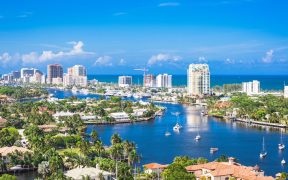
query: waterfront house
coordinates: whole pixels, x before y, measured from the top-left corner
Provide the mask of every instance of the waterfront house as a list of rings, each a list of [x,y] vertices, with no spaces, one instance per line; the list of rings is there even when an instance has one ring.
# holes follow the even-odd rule
[[[238,163],[234,163],[234,158],[229,158],[229,162],[211,162],[203,164],[193,165],[185,167],[187,171],[194,174],[198,180],[204,177],[207,179],[216,180],[228,180],[231,178],[235,178],[238,180],[273,180],[274,178],[270,176],[264,176],[264,171],[260,170],[259,166],[251,167],[244,166]]]
[[[144,171],[146,174],[150,174],[154,173],[158,174],[162,173],[164,169],[168,167],[168,165],[164,165],[156,163],[149,163],[151,164],[147,164],[143,165],[144,169]]]
[[[26,148],[14,146],[8,147],[9,146],[0,148],[0,153],[3,159],[6,163],[9,163],[9,161],[6,157],[8,154],[16,152],[20,152],[23,153],[28,152],[32,153],[32,151]]]
[[[129,115],[125,112],[116,112],[114,113],[110,113],[110,117],[114,118],[116,121],[126,121],[130,120]]]
[[[81,168],[77,168],[67,171],[65,174],[65,176],[69,177],[74,180],[81,180],[86,177],[88,177],[92,180],[98,180],[102,179],[107,180],[112,180],[112,173],[105,171],[101,170],[97,167],[95,168],[91,167],[87,167],[83,168],[79,167]]]

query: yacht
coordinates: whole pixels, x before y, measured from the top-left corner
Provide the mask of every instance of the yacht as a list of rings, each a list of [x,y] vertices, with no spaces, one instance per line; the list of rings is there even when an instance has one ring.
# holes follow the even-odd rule
[[[78,92],[78,91],[77,87],[73,86],[72,90],[71,90],[73,94],[77,94]]]
[[[260,155],[259,155],[261,159],[265,158],[267,156],[267,152],[265,150],[265,141],[263,136],[262,152],[260,152]]]
[[[197,131],[198,133],[195,138],[196,141],[199,141],[201,139],[201,135],[200,137],[198,126],[197,128]]]
[[[280,150],[284,150],[285,149],[285,145],[283,144],[282,131],[281,134],[280,143],[278,145],[278,149]]]
[[[218,151],[220,149],[216,148],[210,148],[210,153],[214,153]]]
[[[177,123],[176,124],[173,128],[174,131],[181,131],[179,130],[183,127]]]
[[[282,165],[285,165],[286,164],[286,160],[285,162],[284,157],[281,162]]]
[[[89,94],[89,90],[87,89],[82,89],[80,90],[81,94],[88,95]]]
[[[165,134],[165,136],[170,136],[172,134],[168,131],[166,131]]]

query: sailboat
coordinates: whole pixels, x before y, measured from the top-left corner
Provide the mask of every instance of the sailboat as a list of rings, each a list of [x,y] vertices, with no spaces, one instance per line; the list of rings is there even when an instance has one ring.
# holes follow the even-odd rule
[[[281,133],[281,140],[279,145],[278,143],[278,149],[280,150],[284,150],[285,149],[285,145],[283,143],[282,131]]]
[[[284,157],[281,162],[282,165],[285,165],[286,164],[286,160],[285,162]]]
[[[167,129],[165,133],[165,136],[170,136],[171,134],[168,130],[168,126]]]
[[[261,159],[266,157],[267,156],[267,152],[265,150],[265,145],[264,136],[263,138],[262,151],[260,154],[260,157]]]
[[[198,133],[195,138],[196,141],[198,141],[202,138],[201,137],[199,133],[199,128],[197,126],[197,131]]]

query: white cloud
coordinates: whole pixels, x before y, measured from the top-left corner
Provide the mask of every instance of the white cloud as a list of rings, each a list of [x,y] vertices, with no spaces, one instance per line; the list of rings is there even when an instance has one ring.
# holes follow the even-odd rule
[[[180,4],[181,3],[173,2],[164,2],[166,3],[161,3],[157,6],[161,7],[174,6],[179,6]]]
[[[208,62],[208,61],[204,56],[200,56],[199,58],[198,56],[198,61],[201,62],[206,63],[204,62]]]
[[[112,57],[108,56],[100,56],[102,57],[98,57],[94,64],[94,66],[112,66],[113,65],[111,61],[112,59]]]
[[[262,62],[267,63],[271,63],[273,59],[274,50],[270,49],[272,50],[267,51],[265,57],[262,58]]]
[[[23,13],[17,16],[17,18],[26,18],[32,15],[34,13],[30,12],[23,12]]]
[[[6,52],[1,55],[0,56],[0,60],[1,64],[5,65],[11,61],[12,60],[12,56],[8,55],[10,54]]]
[[[68,43],[73,45],[72,49],[65,51],[54,52],[49,50],[48,51],[44,51],[40,54],[39,54],[36,52],[31,52],[27,54],[23,54],[22,56],[22,60],[24,64],[35,63],[39,63],[44,62],[55,59],[64,58],[70,58],[76,56],[87,55],[91,55],[95,53],[91,52],[87,52],[83,50],[84,43],[81,41],[75,42],[73,41]]]
[[[153,55],[148,61],[148,65],[150,65],[150,66],[157,63],[168,62],[174,62],[178,61],[182,59],[180,56],[175,56],[173,55],[160,53],[161,54],[156,55]]]
[[[119,65],[125,65],[126,63],[125,59],[121,58],[119,62]]]
[[[228,58],[225,60],[225,64],[234,64],[236,62],[232,59]]]
[[[112,15],[116,16],[122,16],[128,14],[125,12],[117,12]]]

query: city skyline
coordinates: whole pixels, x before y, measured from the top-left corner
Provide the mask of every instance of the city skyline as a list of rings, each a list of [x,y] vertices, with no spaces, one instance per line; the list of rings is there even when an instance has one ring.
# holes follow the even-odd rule
[[[186,74],[186,69],[190,63],[208,63],[213,74],[288,74],[287,41],[288,43],[286,16],[287,2],[276,3],[271,0],[264,1],[256,0],[211,0],[203,1],[197,0],[189,2],[181,0],[172,1],[154,0],[146,2],[127,0],[123,3],[111,1],[100,2],[96,1],[70,2],[68,9],[66,3],[62,2],[50,1],[44,5],[34,0],[24,2],[12,1],[1,2],[0,11],[0,67],[1,74],[7,73],[12,70],[23,67],[34,67],[44,71],[47,64],[60,63],[65,69],[76,64],[83,64],[91,74],[141,74],[133,69],[146,67],[153,73]],[[13,5],[17,3],[17,8]]]

